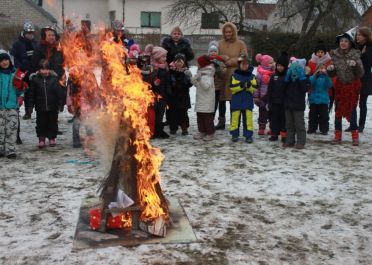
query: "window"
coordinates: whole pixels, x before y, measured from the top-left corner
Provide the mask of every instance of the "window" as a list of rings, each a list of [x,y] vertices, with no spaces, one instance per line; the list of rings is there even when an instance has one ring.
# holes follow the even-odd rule
[[[161,24],[161,12],[141,12],[141,27],[160,28]]]
[[[116,18],[116,11],[109,11],[109,17],[111,22],[115,20]]]
[[[33,0],[33,2],[39,6],[42,6],[42,0]]]
[[[219,29],[219,14],[217,13],[202,13],[201,24],[201,29]]]

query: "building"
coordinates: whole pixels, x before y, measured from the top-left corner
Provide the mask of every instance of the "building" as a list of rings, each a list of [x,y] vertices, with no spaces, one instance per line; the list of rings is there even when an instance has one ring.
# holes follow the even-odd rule
[[[37,2],[47,11],[57,18],[59,27],[62,28],[63,23],[66,19],[70,19],[77,24],[83,19],[91,20],[93,25],[100,26],[110,27],[111,21],[116,19],[121,21],[125,20],[125,26],[130,32],[138,34],[147,33],[154,33],[169,34],[174,25],[167,22],[167,8],[175,1],[169,0],[54,0],[40,1]],[[201,29],[201,23],[202,13],[194,15],[198,21],[192,25],[182,27],[185,34],[220,34],[219,25],[214,29]]]
[[[276,6],[275,4],[269,4],[257,3],[256,1],[253,3],[247,3],[245,7],[245,25],[252,30],[261,30],[266,31],[268,28],[268,19],[270,15],[274,10]]]
[[[52,24],[58,21],[48,12],[36,4],[35,1],[27,0],[0,0],[0,28],[11,27],[15,27],[23,25],[25,21],[31,21],[38,27]]]

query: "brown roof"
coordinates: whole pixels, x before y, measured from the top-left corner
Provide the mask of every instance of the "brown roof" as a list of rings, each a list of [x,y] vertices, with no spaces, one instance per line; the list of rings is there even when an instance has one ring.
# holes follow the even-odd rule
[[[267,4],[251,3],[247,3],[245,7],[245,17],[246,19],[263,20],[267,20],[270,13],[274,10],[276,5],[274,4]]]

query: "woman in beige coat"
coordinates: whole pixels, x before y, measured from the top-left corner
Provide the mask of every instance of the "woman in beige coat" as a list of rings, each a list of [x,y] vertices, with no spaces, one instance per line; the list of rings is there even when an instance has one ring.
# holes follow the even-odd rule
[[[226,101],[231,101],[231,92],[229,88],[229,81],[233,72],[238,66],[238,59],[242,53],[246,53],[247,49],[245,43],[241,40],[238,39],[236,26],[233,23],[227,22],[222,26],[222,31],[223,39],[218,42],[219,55],[223,57],[227,68],[226,75],[226,82],[223,88],[220,93],[219,106],[219,121],[217,125],[216,124],[216,129],[225,129],[225,124],[226,120],[225,116],[226,112]]]

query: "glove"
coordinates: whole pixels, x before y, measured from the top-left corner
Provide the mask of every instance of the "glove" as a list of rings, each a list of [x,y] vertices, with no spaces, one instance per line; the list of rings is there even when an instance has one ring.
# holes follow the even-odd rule
[[[20,108],[23,104],[24,100],[25,99],[21,96],[19,96],[18,99],[18,104]]]
[[[347,60],[347,64],[351,67],[355,67],[356,65],[356,61],[354,60]]]
[[[13,86],[17,89],[22,91],[26,89],[27,87],[27,83],[23,81],[25,77],[27,72],[23,72],[19,69],[18,68],[14,76],[13,81]]]
[[[192,74],[190,70],[188,69],[184,71],[184,74],[190,78],[192,77]]]
[[[334,71],[335,70],[335,66],[334,65],[330,65],[327,67],[327,71]]]
[[[154,80],[154,84],[155,86],[159,86],[161,82],[162,81],[158,78]]]
[[[64,106],[60,106],[59,109],[60,112],[63,112],[64,110]]]

